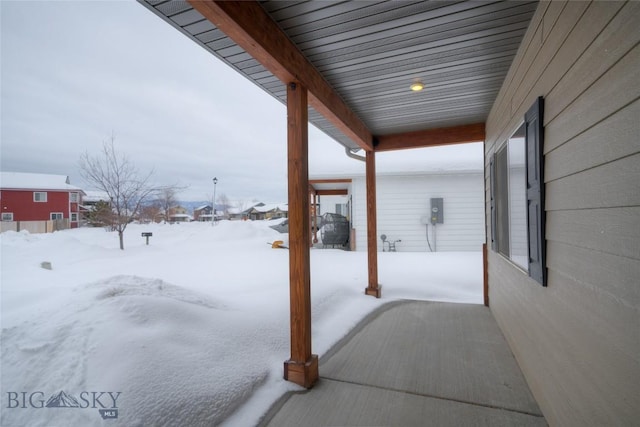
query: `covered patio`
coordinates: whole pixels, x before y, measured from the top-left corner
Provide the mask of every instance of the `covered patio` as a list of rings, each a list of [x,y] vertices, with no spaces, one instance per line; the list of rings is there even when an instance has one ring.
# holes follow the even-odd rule
[[[284,364],[284,378],[309,389],[318,379],[318,356],[313,353],[311,343],[310,278],[309,248],[312,244],[308,168],[308,122],[312,123],[345,147],[348,152],[364,151],[366,164],[368,280],[363,286],[365,295],[381,298],[382,290],[378,279],[376,209],[376,152],[482,141],[485,137],[485,122],[537,6],[537,2],[292,2],[184,1],[142,0],[142,4],[180,31],[286,105],[288,130],[288,199],[289,208],[291,356]]]
[[[488,308],[478,305],[417,301],[397,301],[383,306],[370,315],[320,359],[320,383],[310,391],[289,393],[279,400],[263,418],[260,426],[297,427],[302,419],[307,426],[336,425],[350,426],[383,425],[408,426],[436,425],[441,426],[481,425],[492,426],[542,426],[547,425],[505,340]]]

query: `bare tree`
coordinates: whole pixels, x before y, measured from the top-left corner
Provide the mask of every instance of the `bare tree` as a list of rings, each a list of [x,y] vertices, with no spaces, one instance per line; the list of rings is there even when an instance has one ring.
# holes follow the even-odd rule
[[[177,195],[180,191],[188,187],[180,186],[174,183],[173,185],[161,187],[157,189],[156,196],[156,200],[163,211],[165,216],[165,223],[168,219],[170,209],[174,207],[178,204]]]
[[[222,193],[218,198],[218,202],[222,205],[222,209],[223,217],[227,218],[228,211],[230,204],[229,198],[225,195],[227,194]]]
[[[162,215],[161,207],[158,202],[154,202],[141,207],[139,217],[144,222],[159,222]]]
[[[238,199],[237,201],[236,199],[234,206],[239,212],[243,212],[247,207],[248,203],[248,201],[242,199]]]
[[[90,156],[87,151],[80,157],[80,174],[86,181],[97,189],[104,191],[108,196],[114,214],[113,223],[114,230],[118,232],[120,249],[124,251],[124,243],[123,234],[128,224],[133,221],[139,211],[142,204],[156,189],[150,186],[149,181],[153,172],[141,176],[136,168],[125,155],[118,153],[114,146],[114,139],[113,135],[109,141],[104,141],[102,152],[95,156]]]

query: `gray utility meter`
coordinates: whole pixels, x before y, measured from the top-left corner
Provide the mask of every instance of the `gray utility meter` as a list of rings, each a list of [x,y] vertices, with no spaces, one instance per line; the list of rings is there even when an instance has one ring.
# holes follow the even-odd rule
[[[431,224],[443,224],[443,198],[431,198],[431,210],[430,214],[431,220]]]

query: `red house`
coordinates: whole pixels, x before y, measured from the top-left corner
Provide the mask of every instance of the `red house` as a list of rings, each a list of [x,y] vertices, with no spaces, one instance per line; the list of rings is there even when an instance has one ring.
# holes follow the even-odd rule
[[[71,229],[79,226],[79,207],[82,200],[83,190],[78,187],[70,185],[68,176],[60,175],[7,172],[2,172],[0,176],[0,187],[1,221],[44,221],[66,219]]]

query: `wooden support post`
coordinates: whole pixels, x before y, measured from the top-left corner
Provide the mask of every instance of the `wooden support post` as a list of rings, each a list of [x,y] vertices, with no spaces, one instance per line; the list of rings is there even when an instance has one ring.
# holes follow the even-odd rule
[[[368,276],[368,284],[364,294],[381,298],[381,287],[378,282],[377,242],[376,188],[375,151],[368,151],[366,154],[366,180],[367,220]]]
[[[309,389],[318,379],[318,356],[311,353],[311,314],[310,291],[310,243],[308,161],[308,130],[307,89],[298,83],[292,82],[287,85],[288,192],[290,296],[290,312],[291,358],[284,363],[284,378]]]

